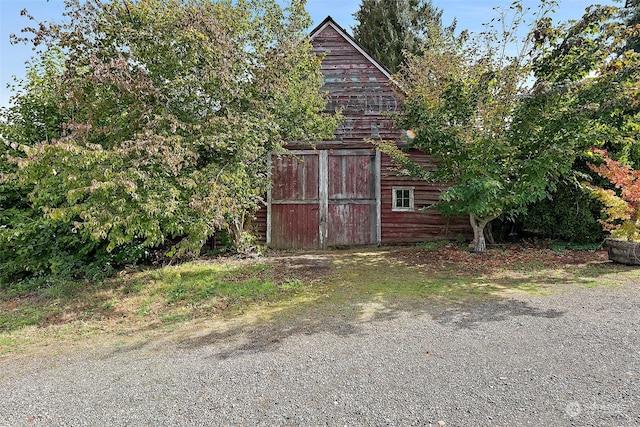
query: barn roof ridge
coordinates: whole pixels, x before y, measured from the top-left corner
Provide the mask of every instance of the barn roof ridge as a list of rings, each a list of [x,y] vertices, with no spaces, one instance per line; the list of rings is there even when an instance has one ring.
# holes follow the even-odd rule
[[[312,40],[327,27],[331,26],[370,62],[391,81],[395,81],[392,77],[390,71],[383,65],[379,62],[355,41],[355,39],[343,28],[329,15],[323,20],[323,21],[312,30],[310,31],[309,36],[310,40]]]

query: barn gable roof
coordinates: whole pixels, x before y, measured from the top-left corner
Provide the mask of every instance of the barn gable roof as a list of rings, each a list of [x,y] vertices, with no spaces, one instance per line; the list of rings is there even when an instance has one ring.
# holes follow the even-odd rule
[[[310,40],[312,40],[326,28],[331,27],[356,49],[360,53],[376,68],[390,80],[393,81],[391,74],[384,66],[377,61],[356,42],[351,35],[346,32],[342,27],[335,22],[331,16],[327,16],[323,21],[310,32]]]

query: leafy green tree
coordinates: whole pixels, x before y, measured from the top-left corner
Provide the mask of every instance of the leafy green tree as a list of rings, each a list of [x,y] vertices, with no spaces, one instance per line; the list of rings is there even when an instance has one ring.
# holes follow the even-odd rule
[[[257,209],[269,184],[267,169],[267,152],[283,152],[286,140],[313,141],[332,135],[336,118],[321,113],[327,104],[320,90],[322,84],[319,63],[305,35],[310,20],[304,9],[304,1],[294,0],[284,9],[274,0],[207,1],[203,0],[114,0],[109,2],[69,0],[64,23],[39,24],[28,40],[35,45],[64,52],[63,72],[55,88],[61,100],[58,113],[63,117],[59,138],[29,138],[16,145],[24,153],[15,176],[21,184],[32,188],[28,199],[52,220],[73,223],[73,231],[86,233],[97,241],[107,241],[109,250],[140,240],[146,248],[177,241],[170,253],[196,253],[213,233],[226,227],[240,240],[244,219]],[[9,131],[4,137],[15,147]]]
[[[434,31],[442,29],[442,11],[433,6],[431,0],[362,0],[359,9],[354,15],[357,22],[353,29],[354,38],[363,48],[384,65],[393,73],[398,71],[405,58],[404,50],[415,55],[421,52],[429,31]],[[453,30],[454,24],[449,30]]]
[[[628,26],[633,27],[640,24],[640,0],[626,0],[625,6],[628,10],[629,15],[628,16],[626,22]],[[628,49],[632,49],[636,51],[636,52],[640,52],[640,37],[636,36],[633,36],[629,38],[626,46]]]
[[[619,18],[613,16],[613,10],[606,11],[604,18],[607,25],[619,20],[629,27],[625,30],[616,25],[608,31],[602,32],[598,29],[588,29],[583,18],[582,30],[572,32],[573,45],[564,41],[563,36],[556,39],[549,49],[562,47],[563,52],[546,63],[538,64],[545,69],[554,68],[558,70],[562,68],[559,64],[564,61],[576,70],[576,63],[590,57],[587,67],[595,69],[594,62],[602,62],[596,53],[599,49],[605,55],[609,54],[611,46],[617,46],[620,50],[611,57],[617,59],[607,71],[601,69],[590,73],[599,75],[600,79],[584,79],[579,88],[574,84],[572,90],[564,93],[568,97],[580,92],[582,97],[572,104],[581,111],[593,111],[594,127],[586,129],[595,139],[594,145],[606,147],[613,158],[620,160],[636,168],[640,167],[640,150],[633,122],[637,123],[637,114],[631,106],[635,103],[629,95],[637,74],[633,69],[634,60],[626,57],[632,52],[625,54],[630,48],[637,52],[637,30],[633,30],[638,21],[638,1],[628,0]],[[595,200],[586,201],[590,194],[573,183],[566,183],[548,199],[533,204],[522,218],[525,227],[541,231],[544,236],[568,240],[601,241],[604,236],[601,224],[598,231],[595,227],[601,222],[602,204]],[[597,185],[608,186],[585,166],[585,158],[580,156],[573,167],[575,171]],[[556,107],[562,109],[568,108],[570,104],[562,105],[567,98],[555,97],[559,101]],[[588,110],[579,107],[576,102],[587,105],[587,97],[591,97],[592,103]],[[593,53],[582,52],[574,46],[589,47]],[[592,9],[591,21],[597,20],[598,9]],[[562,118],[563,120],[584,118],[582,114]],[[557,122],[558,128],[574,122],[569,120],[565,123]],[[555,84],[562,87],[565,83],[558,83],[558,78],[566,78],[558,74]],[[623,88],[619,92],[613,89],[618,83]],[[554,218],[553,222],[545,226],[545,219]],[[595,109],[596,104],[601,107],[610,106],[605,110]],[[539,36],[545,34],[546,30],[540,28]],[[553,116],[552,111],[542,118]],[[608,41],[604,38],[606,34],[612,38]],[[555,108],[550,101],[551,111]],[[626,38],[626,43],[620,42]]]
[[[529,147],[527,152],[522,152],[512,136],[511,125],[515,109],[528,91],[527,82],[532,66],[529,54],[533,40],[527,39],[515,53],[509,49],[517,42],[517,35],[527,12],[518,3],[492,21],[495,26],[470,38],[444,33],[432,34],[429,41],[430,48],[419,56],[410,56],[406,67],[396,76],[406,94],[402,115],[398,119],[399,128],[411,129],[415,137],[407,142],[408,148],[417,148],[431,154],[435,160],[436,170],[428,171],[414,168],[412,172],[431,180],[452,183],[441,195],[437,208],[445,214],[469,215],[474,232],[474,251],[483,253],[486,248],[484,229],[489,222],[502,214],[522,210],[529,200],[543,197],[546,184],[545,171],[535,172],[541,165],[553,167],[554,163],[540,157],[530,156],[535,147]],[[542,3],[537,19],[542,19],[551,10],[551,4]],[[383,146],[383,150],[397,158],[403,154]],[[524,168],[533,172],[526,175]]]
[[[83,231],[73,232],[71,222],[55,221],[42,213],[41,206],[30,203],[29,194],[33,189],[33,185],[13,179],[23,153],[18,149],[20,144],[27,144],[33,141],[54,141],[62,135],[62,124],[66,121],[57,105],[62,101],[57,86],[64,71],[64,58],[60,50],[53,49],[45,52],[28,67],[25,79],[14,84],[13,107],[3,109],[0,124],[0,133],[6,138],[0,147],[0,285],[16,285],[20,282],[22,287],[39,286],[59,280],[82,278],[100,279],[109,275],[120,265],[134,262],[145,254],[144,249],[133,243],[107,253],[106,242],[94,241]]]
[[[638,129],[637,101],[638,57],[632,52],[619,52],[628,35],[627,28],[616,20],[618,12],[615,7],[591,7],[579,21],[554,27],[548,15],[556,2],[546,1],[541,3],[527,37],[523,41],[515,38],[527,12],[517,1],[511,8],[511,14],[504,13],[493,21],[504,29],[488,31],[468,41],[454,38],[439,40],[421,57],[412,57],[398,78],[407,95],[398,125],[417,135],[407,144],[431,154],[437,163],[434,171],[412,171],[429,179],[452,183],[442,194],[437,207],[445,214],[469,215],[474,232],[474,251],[485,252],[484,229],[487,223],[501,215],[515,216],[526,211],[528,204],[549,197],[559,179],[570,179],[574,174],[572,166],[584,148],[606,144],[632,144]],[[382,148],[406,164],[401,153],[382,143]]]
[[[626,160],[630,153],[637,148],[637,141],[640,107],[637,96],[640,67],[640,55],[632,50],[625,49],[626,41],[637,34],[637,30],[627,27],[621,19],[620,11],[617,7],[594,6],[587,9],[582,19],[553,28],[545,21],[535,31],[538,42],[534,71],[536,79],[531,95],[521,105],[519,113],[520,132],[529,134],[531,138],[553,138],[564,143],[572,139],[579,140],[582,146],[596,146],[615,149],[618,158]]]

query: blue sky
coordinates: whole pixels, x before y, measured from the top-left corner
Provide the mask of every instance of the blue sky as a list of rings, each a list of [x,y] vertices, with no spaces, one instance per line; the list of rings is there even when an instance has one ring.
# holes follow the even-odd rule
[[[24,77],[25,63],[33,54],[30,47],[23,45],[11,45],[8,40],[11,33],[19,33],[22,28],[30,24],[26,18],[20,16],[20,11],[25,8],[39,21],[59,21],[64,10],[64,0],[0,0],[0,106],[7,106],[10,94],[5,86],[12,81],[12,76]],[[472,31],[482,30],[482,23],[489,21],[495,14],[492,8],[497,7],[507,8],[513,0],[433,0],[433,4],[444,11],[443,17],[445,23],[450,23],[454,17],[458,20],[458,29],[468,29]],[[331,15],[342,27],[350,31],[354,23],[352,15],[358,8],[361,0],[308,0],[307,9],[316,24],[322,21],[327,15]],[[587,7],[597,0],[562,0],[554,16],[554,21],[562,21],[579,18]],[[524,0],[525,6],[536,7],[538,0]],[[612,0],[599,0],[600,4],[619,4]]]

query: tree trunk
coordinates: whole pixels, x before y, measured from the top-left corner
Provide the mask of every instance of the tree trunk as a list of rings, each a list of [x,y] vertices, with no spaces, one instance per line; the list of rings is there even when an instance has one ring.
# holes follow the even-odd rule
[[[236,252],[240,252],[244,250],[241,248],[242,242],[242,236],[243,228],[241,224],[240,224],[238,220],[234,219],[234,221],[230,223],[228,228],[233,247]]]
[[[495,244],[495,240],[492,231],[492,222],[488,222],[484,230],[484,234],[486,242],[489,244]]]
[[[472,214],[470,214],[470,222],[474,232],[474,238],[472,243],[473,247],[473,252],[482,254],[486,252],[486,243],[485,239],[484,230],[486,226],[489,222],[498,216],[483,217],[479,218]]]
[[[236,252],[241,253],[246,251],[247,249],[244,244],[243,239],[243,234],[245,230],[245,216],[244,211],[233,218],[229,223],[228,228],[232,242],[233,247]]]

